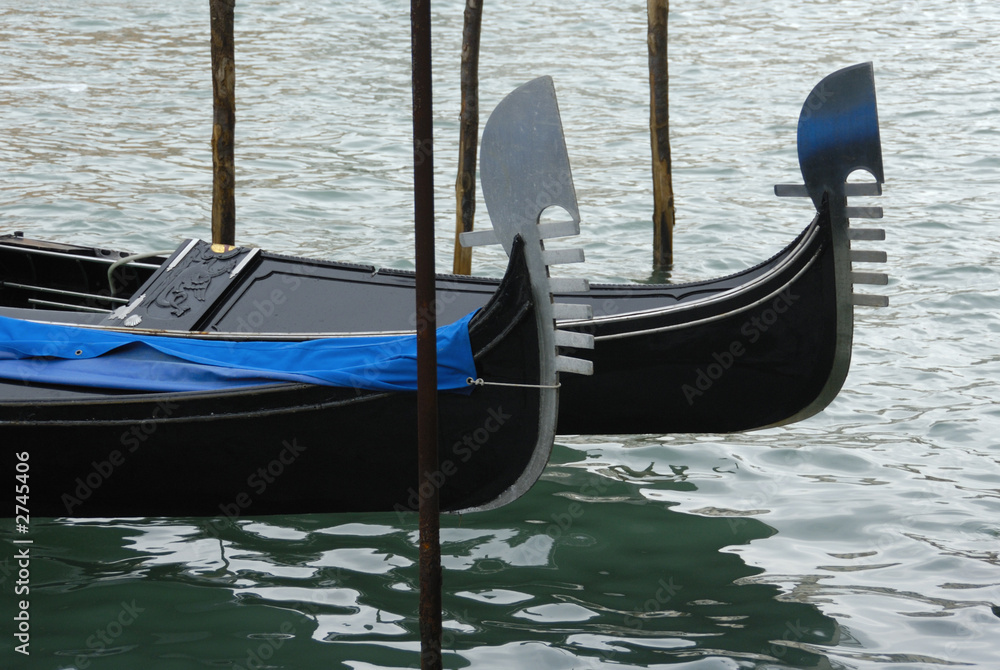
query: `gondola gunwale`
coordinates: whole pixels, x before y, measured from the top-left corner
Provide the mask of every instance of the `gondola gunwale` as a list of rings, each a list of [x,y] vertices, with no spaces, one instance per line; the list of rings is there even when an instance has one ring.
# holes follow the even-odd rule
[[[712,306],[720,303],[738,300],[741,296],[773,283],[787,284],[792,282],[814,264],[815,260],[823,251],[822,247],[816,249],[814,242],[822,234],[817,225],[818,215],[812,224],[794,241],[770,260],[749,269],[745,272],[720,278],[719,282],[730,281],[739,275],[755,273],[746,282],[715,292],[704,298],[620,314],[595,316],[591,323],[599,325],[625,323],[655,318]],[[655,328],[650,330],[633,331],[595,336],[596,340],[616,339],[654,332],[661,328]],[[782,282],[776,277],[808,255],[791,279]],[[677,324],[667,328],[682,327],[688,324],[694,325],[706,322],[706,318]],[[564,323],[568,327],[585,325],[586,321]],[[751,308],[757,303],[750,303],[739,309],[745,310]],[[721,316],[732,313],[726,310]]]
[[[595,341],[604,341],[625,339],[689,328],[710,324],[735,315],[749,312],[763,304],[771,301],[787,289],[815,266],[824,250],[815,251],[802,267],[796,271],[794,275],[771,290],[762,297],[725,312],[702,318],[643,329],[632,329],[619,333],[600,335],[595,335]],[[649,320],[672,312],[666,309],[641,314],[637,313],[625,321]],[[748,291],[741,291],[736,294],[721,296],[717,302],[732,301]],[[567,328],[576,325],[582,327],[586,322],[566,323]]]

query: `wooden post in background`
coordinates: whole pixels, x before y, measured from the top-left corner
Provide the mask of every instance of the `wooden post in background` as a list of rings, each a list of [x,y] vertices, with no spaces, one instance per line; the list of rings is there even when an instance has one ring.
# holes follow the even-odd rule
[[[654,271],[668,271],[672,264],[672,233],[675,221],[675,210],[671,174],[671,162],[669,140],[667,31],[669,7],[669,0],[647,0],[648,30],[647,35],[651,94],[650,125],[652,153],[652,167],[654,202],[654,254],[653,261]]]
[[[214,118],[212,139],[213,169],[212,236],[213,244],[235,245],[235,174],[234,151],[235,101],[234,32],[234,14],[235,0],[210,0],[211,26],[211,44]]]
[[[456,231],[454,253],[453,274],[471,275],[472,249],[460,246],[459,233],[473,231],[476,201],[476,177],[479,109],[478,92],[478,68],[482,13],[482,0],[466,0],[461,58],[461,98],[459,159],[456,183]]]

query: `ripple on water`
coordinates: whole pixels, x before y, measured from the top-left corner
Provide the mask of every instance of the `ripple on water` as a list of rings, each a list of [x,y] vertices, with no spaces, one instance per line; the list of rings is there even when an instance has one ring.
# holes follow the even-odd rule
[[[994,62],[997,5],[985,2],[742,2],[670,3],[671,144],[678,214],[673,280],[700,279],[754,265],[783,247],[812,217],[808,203],[774,199],[771,185],[799,180],[793,139],[801,98],[830,70],[859,61],[874,60],[886,173],[884,226],[890,308],[857,311],[852,368],[840,396],[824,412],[800,424],[740,435],[561,437],[548,470],[524,499],[495,512],[445,518],[443,540],[446,665],[478,667],[891,668],[994,666],[1000,596],[1000,473],[997,341],[1000,240],[992,226],[1000,198],[995,138],[1000,132],[1000,85]],[[393,514],[236,519],[62,520],[33,524],[32,601],[36,650],[54,667],[164,667],[350,664],[354,667],[408,667],[418,661],[416,522]],[[182,238],[206,236],[210,217],[210,65],[202,2],[81,2],[0,8],[0,114],[3,120],[0,231],[133,251],[173,248]],[[237,7],[237,165],[238,239],[280,252],[400,267],[412,267],[410,102],[407,15],[395,4],[254,2]],[[581,208],[588,263],[565,272],[614,281],[650,277],[650,194],[644,6],[636,2],[544,3],[506,0],[486,6],[480,70],[482,117],[513,87],[541,73],[554,75]],[[434,4],[438,268],[450,268],[462,2]],[[476,250],[475,271],[497,275],[505,264],[497,250]]]

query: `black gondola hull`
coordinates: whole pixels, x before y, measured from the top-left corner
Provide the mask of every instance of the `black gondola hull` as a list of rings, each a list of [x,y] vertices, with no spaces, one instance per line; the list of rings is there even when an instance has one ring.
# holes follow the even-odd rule
[[[333,512],[401,511],[415,509],[420,497],[415,443],[416,423],[414,399],[398,394],[352,398],[311,387],[297,386],[234,398],[229,394],[179,395],[79,407],[81,420],[49,418],[43,410],[14,425],[5,421],[1,428],[11,466],[18,451],[30,453],[32,513],[38,516],[231,516]],[[440,466],[430,479],[440,484],[442,510],[460,510],[486,505],[516,481],[532,458],[538,421],[537,395],[476,389],[477,399],[441,396],[440,407],[448,428],[439,446]],[[260,408],[236,410],[236,404],[258,404]],[[469,411],[470,404],[485,411]]]
[[[211,516],[416,510],[420,497],[416,442],[416,393],[380,392],[291,383],[221,391],[172,393],[100,392],[96,390],[33,385],[9,380],[0,383],[0,434],[5,458],[13,467],[21,454],[29,460],[32,513],[38,516]],[[442,510],[488,509],[524,493],[545,466],[554,432],[555,391],[545,371],[553,364],[545,360],[528,269],[520,250],[493,298],[476,315],[468,327],[479,377],[523,386],[476,386],[468,393],[439,393],[439,468],[428,477],[440,489]]]
[[[787,248],[766,262],[730,277],[683,285],[593,285],[588,293],[559,295],[560,301],[590,304],[596,316],[592,321],[560,324],[566,329],[594,334],[595,349],[574,351],[574,356],[594,362],[594,376],[571,376],[562,381],[557,431],[563,434],[710,433],[751,430],[799,420],[821,410],[842,386],[849,362],[851,335],[842,322],[853,318],[848,278],[845,296],[844,275],[850,273],[849,248],[838,248],[828,211],[818,216]],[[260,264],[225,309],[215,313],[209,329],[234,332],[323,333],[411,330],[414,289],[412,273],[263,254]],[[448,323],[487,302],[499,283],[495,279],[439,276],[438,323]],[[27,317],[43,313],[38,310],[7,311]],[[0,245],[0,259],[17,247]],[[101,317],[77,314],[74,319],[96,321]],[[24,276],[21,283],[28,285],[37,278]],[[380,310],[363,309],[376,303]],[[86,262],[65,261],[83,267]]]

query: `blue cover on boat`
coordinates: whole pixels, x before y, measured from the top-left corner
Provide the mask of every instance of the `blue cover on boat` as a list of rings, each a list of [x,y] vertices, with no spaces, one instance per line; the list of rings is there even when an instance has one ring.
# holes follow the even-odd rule
[[[416,391],[416,335],[327,338],[296,342],[260,341],[231,341],[143,335],[61,325],[36,323],[0,316],[0,378],[31,383],[147,391],[190,391],[213,390],[282,382],[297,382],[380,391]],[[468,329],[472,313],[457,322],[437,329],[439,390],[468,390],[467,379],[476,375]]]

